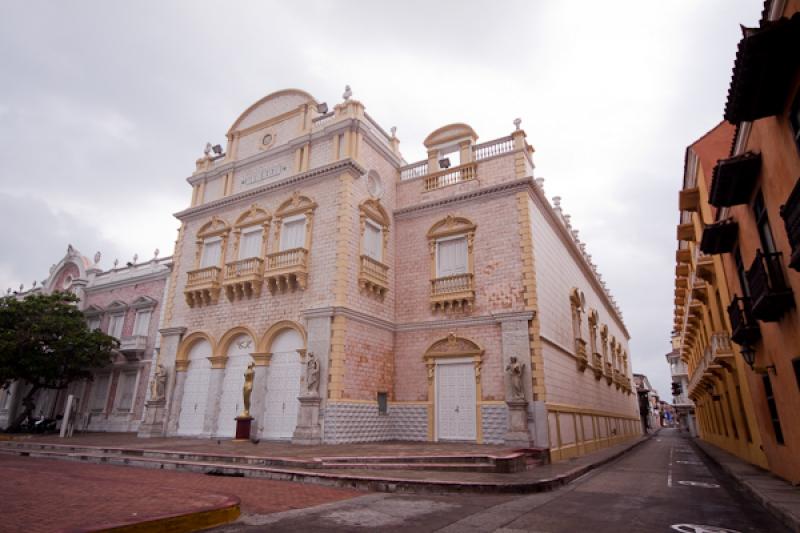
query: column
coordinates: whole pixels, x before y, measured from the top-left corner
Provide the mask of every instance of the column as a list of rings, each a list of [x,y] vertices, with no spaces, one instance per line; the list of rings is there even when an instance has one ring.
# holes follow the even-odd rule
[[[225,366],[227,358],[223,356],[213,356],[207,358],[211,363],[211,368],[209,372],[209,382],[206,408],[204,418],[203,431],[203,435],[214,436],[217,434],[219,425],[218,421],[219,417],[220,401],[223,390],[223,383],[225,375]]]
[[[155,425],[150,431],[150,436],[159,436],[174,435],[177,430],[178,419],[188,364],[188,360],[179,364],[176,360],[178,348],[187,328],[181,327],[173,327],[159,330],[162,336],[160,344],[159,359],[153,364],[163,364],[167,373],[167,388],[164,403],[161,407],[161,413],[154,413],[151,419]],[[147,411],[145,415],[146,420],[150,415]],[[148,405],[147,410],[152,408]]]
[[[546,426],[546,413],[542,416],[538,413],[532,400],[533,395],[530,363],[531,359],[528,323],[532,316],[530,311],[520,313],[507,313],[495,315],[496,320],[500,323],[501,331],[502,366],[504,370],[504,386],[508,411],[508,424],[505,440],[505,444],[522,447],[528,447],[532,444],[545,446],[547,441],[537,434],[537,430],[542,426]],[[509,366],[512,356],[516,358],[517,363],[523,365],[522,381],[524,398],[513,398],[511,376],[505,369]]]
[[[250,413],[253,418],[251,425],[251,437],[264,438],[261,434],[263,427],[263,421],[265,414],[266,380],[267,372],[271,357],[271,353],[267,352],[254,352],[250,354],[255,364],[254,370],[253,391],[251,398],[251,406]]]

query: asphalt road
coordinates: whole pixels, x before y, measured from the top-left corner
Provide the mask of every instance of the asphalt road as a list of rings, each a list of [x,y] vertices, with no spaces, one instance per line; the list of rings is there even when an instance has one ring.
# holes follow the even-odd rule
[[[550,533],[565,532],[664,532],[675,531],[703,533],[736,532],[783,532],[787,531],[762,508],[737,491],[723,473],[707,462],[677,430],[665,429],[656,436],[615,461],[586,475],[560,490],[549,493],[517,496],[477,495],[418,495],[372,494],[340,502],[304,509],[267,515],[243,515],[237,523],[215,529],[219,532],[265,531],[298,533],[302,531],[337,532],[379,531],[383,533],[433,532],[462,533],[485,532],[511,533],[524,532]]]

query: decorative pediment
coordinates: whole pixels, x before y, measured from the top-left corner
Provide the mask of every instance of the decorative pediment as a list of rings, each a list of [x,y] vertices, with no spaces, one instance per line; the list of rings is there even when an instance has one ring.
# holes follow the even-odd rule
[[[237,219],[234,225],[235,228],[239,228],[263,224],[271,219],[269,213],[264,209],[254,204],[249,207],[249,209],[241,214]]]
[[[276,212],[274,216],[282,218],[312,211],[317,207],[317,204],[307,197],[302,195],[297,191],[295,191],[291,198],[282,203]]]
[[[381,204],[379,200],[373,199],[368,199],[360,204],[359,208],[363,217],[365,216],[374,222],[379,224],[388,229],[390,219],[388,213]]]
[[[130,307],[134,309],[146,309],[155,307],[158,303],[157,300],[147,296],[140,296],[130,304]]]
[[[570,302],[573,307],[578,310],[583,311],[585,304],[585,298],[584,293],[577,288],[572,288],[570,292]]]
[[[467,218],[455,216],[451,214],[434,224],[427,233],[428,239],[434,239],[452,235],[468,233],[474,233],[477,226]]]
[[[288,111],[294,110],[305,104],[317,106],[318,102],[308,93],[298,89],[285,89],[280,91],[274,92],[262,98],[253,104],[242,113],[236,120],[230,128],[227,134],[229,136],[233,135],[236,131],[252,127],[269,119],[280,116]]]
[[[106,311],[104,309],[96,305],[93,304],[89,306],[84,310],[84,315],[88,317],[95,317],[101,315]]]
[[[440,357],[481,357],[484,351],[478,344],[469,339],[457,336],[451,332],[447,337],[434,342],[426,351],[424,355],[424,359],[428,359]]]
[[[215,215],[212,219],[201,227],[196,236],[200,239],[222,235],[230,230],[230,226],[222,219]]]
[[[119,300],[115,300],[105,308],[105,312],[112,314],[117,314],[125,312],[128,308],[127,304]]]
[[[465,140],[469,140],[474,143],[478,137],[477,133],[468,125],[463,123],[454,123],[439,128],[427,136],[424,142],[425,148],[430,148]]]

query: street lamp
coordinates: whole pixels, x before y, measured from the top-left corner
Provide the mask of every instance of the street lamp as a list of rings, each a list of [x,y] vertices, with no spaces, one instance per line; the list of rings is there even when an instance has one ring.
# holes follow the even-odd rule
[[[755,350],[749,345],[745,345],[741,347],[740,352],[744,360],[748,365],[752,369],[754,369],[755,358],[756,354]]]

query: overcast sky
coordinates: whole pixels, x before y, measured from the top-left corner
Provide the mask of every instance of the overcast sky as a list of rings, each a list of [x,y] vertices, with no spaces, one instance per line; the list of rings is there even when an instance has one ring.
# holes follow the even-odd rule
[[[46,278],[49,266],[62,258],[70,242],[88,257],[101,250],[103,267],[110,267],[114,259],[149,258],[157,247],[164,256],[172,253],[177,225],[171,214],[187,207],[191,192],[186,180],[207,141],[224,144],[224,133],[242,111],[265,94],[296,86],[332,105],[340,101],[345,83],[385,129],[395,125],[405,159],[410,162],[424,158],[422,139],[437,127],[452,122],[470,123],[483,141],[509,134],[518,116],[533,146],[537,177],[544,177],[547,197],[558,195],[620,305],[632,337],[633,371],[647,374],[664,399],[671,400],[665,354],[670,348],[677,197],[686,146],[721,121],[741,24],[756,26],[763,3],[759,0],[584,1],[330,2],[110,2],[4,1],[0,27],[0,221],[0,290]]]

